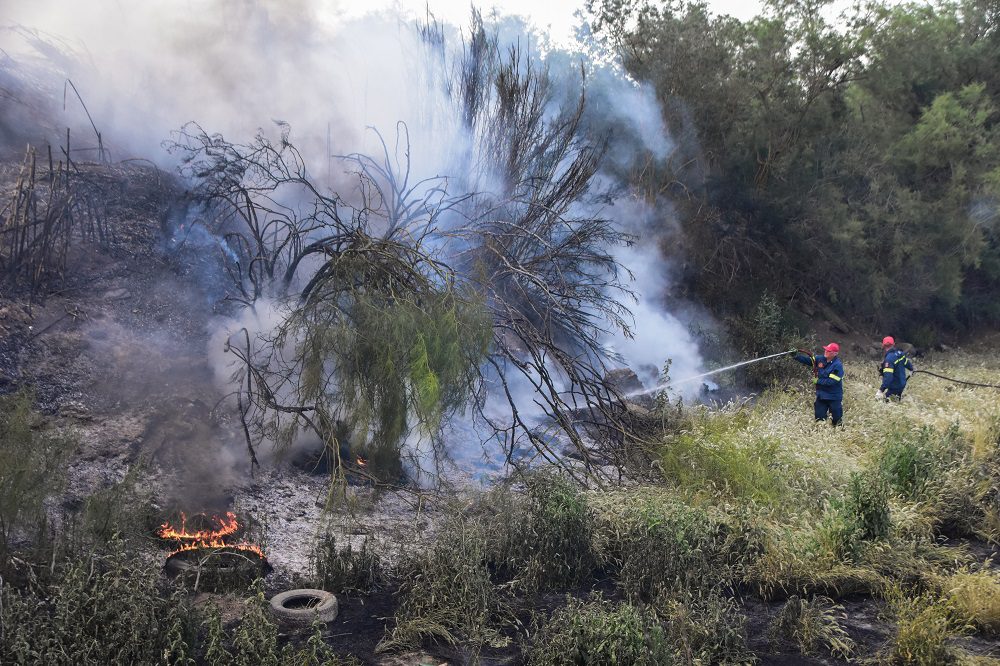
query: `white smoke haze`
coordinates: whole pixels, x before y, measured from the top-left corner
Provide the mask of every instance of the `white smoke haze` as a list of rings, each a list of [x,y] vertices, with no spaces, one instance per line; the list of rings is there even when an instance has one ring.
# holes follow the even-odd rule
[[[302,152],[315,180],[337,190],[349,181],[344,164],[330,155],[369,154],[377,159],[382,148],[372,127],[380,132],[394,158],[405,152],[396,145],[398,123],[406,123],[412,182],[426,179],[429,189],[448,177],[453,193],[493,188],[496,175],[473,172],[476,137],[468,134],[443,86],[451,75],[446,59],[437,61],[414,27],[413,18],[391,11],[345,19],[338,14],[343,5],[315,0],[193,0],[165,3],[126,3],[102,0],[71,4],[55,0],[20,0],[7,4],[0,45],[13,62],[45,62],[75,83],[115,158],[144,157],[171,171],[176,160],[161,144],[189,120],[234,142],[248,142],[259,128],[276,136],[275,119],[291,124],[291,140]],[[652,90],[628,80],[608,59],[595,58],[593,44],[575,52],[556,49],[541,36],[528,31],[521,20],[500,17],[497,25],[503,46],[516,43],[538,62],[545,61],[557,86],[551,112],[561,103],[574,104],[580,93],[582,62],[588,105],[583,125],[596,133],[615,126],[600,182],[607,183],[608,195],[588,205],[638,237],[635,247],[619,249],[617,256],[637,279],[630,285],[639,302],[628,304],[634,314],[634,338],[612,333],[606,341],[649,386],[666,359],[673,359],[673,377],[683,377],[701,372],[701,357],[686,327],[662,307],[671,281],[659,247],[674,230],[670,209],[659,202],[648,203],[611,187],[624,170],[635,167],[637,155],[656,162],[668,156],[673,146]],[[232,357],[223,353],[224,342],[239,328],[265,334],[281,321],[281,307],[267,300],[234,319],[213,321],[208,359],[221,385],[229,385]],[[71,125],[76,136],[94,143],[88,123],[74,99],[62,113],[62,78],[53,78],[51,96],[57,112],[56,124]],[[43,50],[52,40],[37,41],[16,25],[58,36],[70,51],[66,57]],[[445,27],[447,49],[461,50],[461,27]],[[527,381],[521,382],[525,412],[536,411]]]

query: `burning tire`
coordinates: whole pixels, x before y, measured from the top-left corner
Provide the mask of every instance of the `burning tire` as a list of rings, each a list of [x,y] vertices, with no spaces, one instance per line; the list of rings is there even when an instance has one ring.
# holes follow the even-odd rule
[[[326,591],[314,589],[295,589],[275,595],[270,601],[271,610],[277,619],[287,624],[302,626],[311,624],[317,616],[320,622],[327,623],[335,619],[339,610],[338,601],[334,595]]]

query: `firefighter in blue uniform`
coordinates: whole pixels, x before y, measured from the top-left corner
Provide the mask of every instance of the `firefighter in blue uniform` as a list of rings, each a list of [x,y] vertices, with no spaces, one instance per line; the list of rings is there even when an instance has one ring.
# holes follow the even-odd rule
[[[844,371],[842,363],[838,357],[839,353],[839,345],[834,342],[824,347],[824,355],[813,355],[809,352],[801,350],[794,352],[796,360],[812,368],[816,387],[815,416],[817,421],[825,421],[828,414],[832,416],[832,425],[836,426],[841,423],[843,412],[843,385]]]
[[[886,400],[893,398],[900,401],[908,379],[906,371],[913,372],[915,368],[904,352],[896,348],[894,338],[886,335],[882,342],[883,359],[879,368],[882,380],[878,396]]]

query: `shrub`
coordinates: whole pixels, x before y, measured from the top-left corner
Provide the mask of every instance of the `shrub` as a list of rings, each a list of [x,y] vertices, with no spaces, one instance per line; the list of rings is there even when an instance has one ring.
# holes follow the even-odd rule
[[[481,519],[455,515],[446,518],[433,542],[408,557],[399,567],[400,588],[397,595],[400,601],[395,617],[395,626],[377,647],[381,652],[404,648],[415,648],[425,641],[443,642],[454,645],[460,643],[470,651],[474,661],[484,645],[502,645],[507,643],[500,630],[512,622],[512,617],[500,590],[493,584],[487,564],[489,546]]]
[[[790,320],[789,312],[781,306],[773,295],[765,292],[760,298],[752,311],[743,316],[730,318],[731,336],[742,353],[742,357],[747,359],[775,353],[784,349],[791,349],[808,344],[800,332]],[[780,381],[786,381],[799,374],[793,364],[784,364],[772,362],[752,365],[743,369],[742,373],[751,386],[763,387]]]
[[[139,489],[139,480],[142,469],[141,465],[132,465],[121,480],[95,492],[88,497],[84,505],[82,521],[86,534],[98,545],[103,546],[118,537],[125,538],[148,535],[156,525],[156,517],[151,507],[149,491]]]
[[[569,598],[567,605],[557,610],[538,630],[528,653],[527,664],[542,666],[570,666],[578,664],[633,664],[637,666],[663,666],[680,663],[666,631],[651,611],[627,603],[617,604],[599,598],[588,603]]]
[[[733,601],[714,593],[691,596],[651,606],[605,601],[599,595],[587,602],[571,598],[536,629],[534,641],[528,649],[527,663],[557,666],[561,664],[627,664],[646,665],[747,663],[749,656],[746,651],[744,627],[745,618],[737,612]]]
[[[660,464],[665,478],[682,489],[697,492],[713,489],[733,497],[771,504],[779,503],[786,487],[780,474],[771,466],[780,447],[778,440],[771,438],[762,438],[744,442],[736,442],[732,436],[742,420],[737,417],[727,424],[707,424],[693,432],[683,433],[670,439],[661,449]],[[710,417],[710,421],[723,421],[721,417]]]
[[[880,475],[872,473],[861,473],[851,475],[845,507],[848,517],[852,520],[860,538],[869,541],[888,538],[891,525],[888,491],[885,481]]]
[[[359,549],[355,550],[350,542],[343,548],[338,549],[335,535],[329,532],[320,538],[312,553],[312,560],[316,586],[322,589],[337,593],[354,592],[369,593],[381,587],[385,581],[385,573],[383,563],[379,555],[370,549],[367,539],[363,541]]]
[[[164,594],[157,586],[157,574],[143,563],[137,561],[116,542],[107,556],[81,559],[59,565],[51,583],[43,588],[29,587],[16,592],[6,585],[2,589],[2,624],[7,634],[0,643],[0,663],[41,663],[57,665],[160,663],[166,655],[190,655],[194,637],[192,622],[194,617],[181,596]]]
[[[939,469],[938,458],[931,444],[935,434],[932,429],[924,427],[913,433],[893,432],[883,448],[878,463],[879,472],[892,489],[908,499],[917,499],[924,491],[927,483],[935,472]]]
[[[33,397],[28,391],[22,391],[14,395],[0,396],[0,570],[6,564],[15,538],[28,528],[44,525],[44,500],[61,489],[64,476],[64,462],[72,447],[72,442],[66,437],[42,430],[39,426],[37,413],[32,409]]]
[[[278,666],[279,660],[277,645],[277,630],[269,615],[268,603],[264,595],[263,580],[258,577],[248,591],[250,595],[246,602],[246,607],[233,640],[234,666]]]
[[[732,526],[725,515],[689,505],[665,493],[645,489],[626,493],[603,493],[591,496],[595,503],[599,501],[595,534],[595,549],[601,561],[613,574],[619,586],[630,601],[650,602],[664,591],[693,587],[709,589],[728,582],[733,578],[733,567],[749,556],[752,535],[746,534],[740,526]]]
[[[518,588],[532,593],[543,590],[565,589],[591,579],[595,563],[591,545],[593,526],[585,498],[577,486],[565,478],[554,473],[534,473],[525,478],[525,494],[516,493],[509,488],[503,488],[489,494],[483,499],[490,516],[488,536],[497,542],[490,549],[490,563],[503,581],[513,581]]]
[[[769,631],[772,640],[785,640],[794,643],[801,653],[809,655],[824,651],[835,657],[843,659],[848,659],[855,647],[854,642],[840,624],[840,619],[845,617],[843,607],[834,605],[832,600],[826,597],[818,596],[809,601],[793,595],[785,604],[770,626]]]

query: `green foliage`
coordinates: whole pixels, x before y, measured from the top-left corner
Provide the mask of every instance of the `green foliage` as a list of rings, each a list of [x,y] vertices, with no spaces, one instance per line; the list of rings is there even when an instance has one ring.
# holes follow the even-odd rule
[[[599,599],[586,603],[571,598],[565,607],[558,609],[538,631],[528,656],[528,663],[533,665],[616,664],[633,664],[640,666],[667,665],[677,663],[667,633],[652,612],[629,604],[615,604]]]
[[[342,657],[333,652],[324,639],[323,632],[325,625],[317,618],[313,621],[311,634],[304,645],[297,649],[288,643],[282,651],[281,660],[282,666],[362,666],[362,662],[354,656]]]
[[[24,532],[44,523],[44,500],[60,490],[64,477],[64,462],[72,447],[72,442],[64,436],[46,431],[40,426],[38,414],[32,409],[33,399],[29,392],[23,391],[15,394],[0,397],[0,571],[7,562],[15,538],[35,536]]]
[[[834,24],[826,1],[779,0],[767,4],[764,14],[745,21],[710,14],[704,3],[681,0],[592,0],[596,29],[613,38],[632,77],[652,83],[677,143],[673,156],[643,186],[669,192],[680,210],[685,236],[686,285],[699,297],[732,316],[748,341],[769,334],[774,322],[757,304],[763,292],[829,320],[821,306],[932,341],[942,329],[1000,322],[1000,307],[991,296],[1000,284],[1000,238],[995,230],[997,216],[1000,118],[995,101],[1000,90],[996,7],[990,0],[948,0],[935,4],[863,2]]]
[[[284,324],[279,338],[298,338],[296,363],[302,368],[298,399],[304,404],[317,404],[325,423],[346,423],[353,452],[368,460],[368,471],[383,479],[396,481],[402,473],[400,456],[403,439],[415,429],[430,437],[437,434],[443,416],[467,404],[477,367],[485,356],[492,333],[487,312],[477,297],[426,283],[415,292],[412,286],[396,285],[369,263],[369,258],[348,257],[331,260],[330,270],[349,284],[357,282],[366,286],[341,294],[315,294]],[[364,283],[366,274],[370,280],[389,280],[386,291],[375,290],[374,283]]]
[[[185,663],[190,659],[193,629],[189,624],[191,613],[182,596],[163,594],[157,584],[157,572],[125,551],[120,542],[113,546],[107,556],[82,559],[59,565],[51,583],[42,588],[30,587],[15,591],[6,583],[2,589],[2,625],[6,634],[0,645],[0,663],[41,663],[57,665],[153,664],[163,662],[165,655],[171,655],[175,663]]]
[[[835,605],[828,597],[818,597],[808,600],[792,595],[769,627],[769,634],[773,640],[786,640],[794,643],[802,654],[810,655],[824,652],[841,659],[848,659],[856,646],[839,621],[845,618],[843,607]]]
[[[542,622],[528,651],[528,663],[541,665],[578,664],[734,664],[748,662],[741,617],[735,612],[730,602],[717,595],[676,601],[655,610],[651,607],[605,601],[599,596],[586,602],[571,598],[546,621]]]
[[[928,483],[941,469],[939,453],[937,449],[937,433],[931,428],[922,428],[915,431],[898,431],[893,433],[883,447],[878,464],[879,473],[888,483],[894,491],[911,500],[919,499],[924,492]]]
[[[852,473],[845,497],[831,502],[815,532],[815,545],[821,550],[847,561],[857,562],[864,554],[871,542],[887,539],[891,526],[888,485],[878,473]]]
[[[246,600],[246,608],[233,639],[234,666],[279,666],[279,655],[277,647],[277,630],[269,615],[268,603],[264,595],[263,580],[258,578],[251,586],[249,590],[250,597]]]
[[[772,294],[765,292],[750,312],[730,319],[730,334],[740,352],[740,359],[749,359],[772,354],[782,350],[801,348],[807,344],[799,330],[790,322],[788,309],[782,307]],[[786,381],[800,373],[801,368],[780,358],[772,361],[748,366],[743,370],[744,380],[753,386],[766,386],[782,380]]]
[[[386,575],[383,562],[379,554],[371,549],[367,540],[363,541],[360,548],[355,550],[349,541],[344,548],[338,548],[335,536],[329,532],[320,538],[312,553],[312,559],[316,587],[338,594],[350,592],[370,593],[385,584]]]
[[[484,645],[502,645],[510,641],[499,632],[514,621],[506,600],[491,579],[487,562],[491,556],[490,543],[482,520],[460,515],[450,515],[442,522],[437,536],[430,545],[407,555],[407,559],[400,564],[399,606],[395,616],[395,626],[378,647],[381,652],[416,647],[427,641],[464,645],[475,661]]]
[[[852,474],[849,485],[844,509],[847,516],[853,523],[860,538],[868,541],[884,539],[888,536],[891,524],[887,485],[880,475],[873,473]]]
[[[503,579],[516,581],[518,587],[529,592],[564,589],[583,583],[591,578],[595,563],[591,545],[593,526],[584,495],[571,481],[554,473],[532,473],[525,478],[525,491],[522,495],[504,487],[491,493],[483,500],[491,516],[491,533],[496,544],[491,548],[491,565]]]
[[[735,566],[753,550],[749,541],[753,536],[730,524],[726,517],[708,509],[692,506],[670,495],[648,492],[626,494],[610,493],[601,497],[595,530],[595,549],[603,566],[607,568],[630,601],[648,603],[675,590],[689,588],[709,589],[732,580]]]
[[[87,498],[83,510],[82,523],[87,534],[99,547],[117,538],[129,538],[148,535],[156,523],[156,514],[152,511],[149,491],[143,489],[140,479],[143,469],[141,465],[132,465],[121,480],[96,491]]]
[[[219,609],[214,605],[209,605],[207,616],[205,620],[205,635],[203,643],[205,662],[209,664],[231,664],[234,658],[227,648],[225,634]]]
[[[782,476],[772,465],[781,443],[770,438],[740,442],[733,431],[739,428],[740,416],[732,419],[707,419],[696,428],[667,439],[660,450],[660,464],[664,477],[680,489],[694,493],[716,490],[733,497],[765,503],[779,503],[786,488]]]

